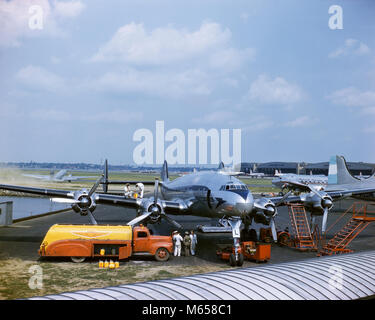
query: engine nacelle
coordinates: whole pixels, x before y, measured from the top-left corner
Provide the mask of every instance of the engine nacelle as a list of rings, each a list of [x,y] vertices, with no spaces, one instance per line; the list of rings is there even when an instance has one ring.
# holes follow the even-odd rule
[[[72,205],[72,209],[77,213],[78,213],[83,216],[87,215],[90,210],[91,214],[96,208],[96,204],[93,198],[89,197],[86,193],[79,193],[81,194],[77,194],[75,198],[78,202]]]

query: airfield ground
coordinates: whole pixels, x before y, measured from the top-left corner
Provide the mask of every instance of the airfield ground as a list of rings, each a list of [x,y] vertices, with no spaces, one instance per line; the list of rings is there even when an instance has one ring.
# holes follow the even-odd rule
[[[40,259],[37,252],[45,234],[51,225],[58,223],[88,224],[89,220],[70,210],[64,212],[15,223],[11,227],[0,227],[0,299],[12,299],[23,298],[83,289],[95,288],[174,277],[217,271],[231,268],[227,263],[218,259],[216,255],[217,244],[232,244],[231,234],[224,233],[218,234],[206,234],[198,233],[197,257],[175,257],[164,263],[157,262],[150,258],[136,258],[120,263],[120,268],[112,270],[98,268],[98,260],[92,260],[79,264],[73,263],[68,259]],[[96,210],[94,214],[99,224],[124,224],[135,217],[135,210],[101,205]],[[316,256],[316,252],[300,252],[294,249],[272,244],[271,259],[266,264],[273,264],[311,258]],[[351,244],[350,248],[357,252],[371,250],[375,247],[375,223],[368,226]],[[190,216],[174,216],[175,220],[182,224],[186,230],[193,230],[199,225],[206,225],[215,224],[217,220]],[[29,273],[29,268],[34,265],[42,267],[43,277],[43,289],[29,289],[29,279],[34,274]],[[344,200],[336,203],[328,219],[328,225],[335,221],[353,202],[353,200]],[[276,222],[278,229],[283,230],[289,223],[287,208],[280,207]],[[173,227],[166,223],[153,225],[154,233],[166,235],[173,231]],[[327,238],[332,237],[350,217],[346,217],[329,232]],[[254,267],[260,265],[246,260],[243,267]],[[261,185],[268,183],[262,179],[257,179]]]

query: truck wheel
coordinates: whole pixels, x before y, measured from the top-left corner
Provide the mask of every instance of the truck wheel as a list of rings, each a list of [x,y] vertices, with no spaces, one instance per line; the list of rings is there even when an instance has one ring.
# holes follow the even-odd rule
[[[236,262],[235,255],[232,253],[230,256],[229,261],[230,265],[234,267],[235,265],[236,267]]]
[[[158,248],[155,254],[155,259],[158,261],[167,261],[169,259],[170,255],[167,249],[165,248]]]
[[[73,257],[72,255],[71,259],[73,262],[78,263],[83,263],[81,262],[85,261],[86,257]]]
[[[244,257],[243,254],[239,254],[238,261],[237,262],[237,266],[242,266],[244,261]]]

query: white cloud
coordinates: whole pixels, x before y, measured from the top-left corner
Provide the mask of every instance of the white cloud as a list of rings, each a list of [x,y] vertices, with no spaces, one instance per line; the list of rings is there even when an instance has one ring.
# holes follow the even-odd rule
[[[287,127],[292,127],[290,128],[305,126],[310,126],[318,121],[317,118],[311,118],[308,116],[302,116],[290,121],[285,123],[284,126]]]
[[[258,76],[258,77],[255,81],[251,83],[250,88],[247,94],[247,99],[256,101],[267,104],[282,104],[287,105],[296,103],[302,100],[305,95],[303,90],[297,85],[289,82],[281,77],[277,77],[273,79],[263,74]]]
[[[243,12],[240,14],[240,18],[243,22],[247,22],[249,17],[249,14],[247,12]]]
[[[115,110],[103,112],[95,113],[87,115],[82,116],[82,121],[89,121],[102,123],[103,122],[121,124],[127,124],[135,122],[143,121],[143,113],[138,111],[133,111],[121,109],[115,109]]]
[[[271,128],[276,127],[277,125],[273,120],[268,118],[264,116],[253,116],[250,121],[247,121],[246,124],[243,124],[242,129],[243,132],[250,132],[250,133],[254,132],[261,131]]]
[[[334,51],[329,54],[329,58],[336,58],[342,56],[352,55],[356,55],[361,56],[370,53],[370,50],[368,46],[364,43],[356,39],[346,39],[344,45],[338,48]]]
[[[214,89],[224,83],[232,88],[238,86],[238,82],[233,73],[243,67],[245,63],[254,60],[255,50],[251,48],[240,49],[234,48],[231,44],[232,35],[230,30],[214,22],[203,22],[197,30],[192,30],[177,28],[173,26],[160,27],[148,30],[143,25],[132,22],[119,28],[108,42],[101,46],[89,61],[110,63],[109,68],[115,66],[116,70],[110,71],[94,80],[88,85],[99,90],[106,91],[155,95],[171,98],[178,98],[186,96],[203,96],[211,94]]]
[[[0,115],[2,119],[9,118],[14,120],[22,118],[26,119],[46,121],[55,123],[56,122],[67,122],[71,123],[73,122],[86,123],[91,122],[95,123],[118,124],[127,124],[142,121],[144,116],[142,112],[117,108],[113,110],[108,110],[101,112],[96,112],[88,113],[77,109],[74,113],[55,108],[38,108],[40,107],[32,108],[26,107],[22,108],[14,105],[10,105],[2,104],[0,108]]]
[[[194,32],[190,32],[184,29],[179,30],[170,26],[162,28],[157,28],[149,32],[147,32],[142,24],[137,24],[133,22],[118,29],[110,41],[100,48],[98,52],[93,58],[94,61],[109,61],[118,60],[131,63],[140,64],[164,64],[176,61],[180,61],[190,57],[193,57],[218,47],[220,47],[227,43],[231,36],[231,32],[227,29],[223,30],[218,23],[203,23],[199,30]]]
[[[327,97],[332,102],[336,104],[351,107],[356,107],[371,108],[375,107],[375,91],[361,91],[354,87],[348,87],[334,92]]]
[[[68,121],[72,120],[71,115],[71,114],[65,111],[61,110],[57,110],[49,108],[47,109],[39,109],[31,110],[28,116],[33,119],[37,120],[54,121]]]
[[[66,85],[65,80],[61,77],[41,67],[37,66],[30,65],[23,68],[17,72],[15,76],[16,80],[28,88],[33,89],[52,92],[58,92],[66,90]]]
[[[222,28],[219,23],[209,22],[204,22],[197,31],[191,31],[184,29],[178,29],[171,26],[156,28],[150,31],[146,31],[143,24],[137,24],[133,22],[118,29],[110,41],[101,47],[96,54],[92,57],[91,61],[120,61],[127,64],[140,65],[168,65],[182,62],[196,58],[208,60],[212,67],[227,67],[236,68],[248,59],[253,59],[255,51],[249,48],[242,50],[230,47],[231,33],[228,28]]]
[[[54,1],[54,5],[51,5],[48,0],[18,0],[6,1],[2,0],[0,3],[0,46],[5,47],[11,47],[20,46],[23,38],[43,36],[61,36],[65,35],[65,31],[59,26],[60,19],[75,17],[83,10],[84,6],[80,1],[70,1],[66,2]],[[41,10],[40,20],[42,29],[34,29],[30,28],[29,23],[34,17],[36,12],[29,9],[33,6],[38,6]]]
[[[373,126],[367,126],[363,128],[362,131],[362,132],[366,133],[373,134],[375,133],[375,127]]]
[[[129,68],[121,72],[109,72],[98,78],[88,82],[85,86],[89,88],[101,91],[123,93],[143,93],[151,95],[156,95],[171,98],[178,98],[191,95],[209,95],[212,90],[208,82],[208,77],[206,73],[197,69],[176,73],[168,72],[162,73],[150,71],[139,71],[135,69]]]
[[[216,52],[213,52],[209,60],[210,67],[217,70],[227,71],[231,71],[239,69],[245,62],[249,61],[253,61],[255,57],[255,49],[249,48],[242,50],[231,48],[220,50]]]
[[[192,119],[192,123],[201,124],[206,124],[208,125],[220,123],[225,123],[229,124],[232,123],[236,116],[236,114],[232,112],[228,111],[214,111],[199,117],[195,118]]]
[[[54,0],[54,11],[55,15],[60,17],[67,18],[71,18],[76,17],[81,14],[82,11],[84,10],[85,6],[81,1],[71,1],[63,2]]]

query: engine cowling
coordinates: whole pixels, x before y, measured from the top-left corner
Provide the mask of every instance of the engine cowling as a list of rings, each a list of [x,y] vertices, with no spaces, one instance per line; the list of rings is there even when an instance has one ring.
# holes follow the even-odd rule
[[[72,209],[76,212],[81,214],[79,215],[85,216],[90,212],[92,213],[96,208],[96,204],[93,198],[88,195],[87,191],[84,191],[86,190],[75,193],[75,199],[77,202],[72,205]]]

